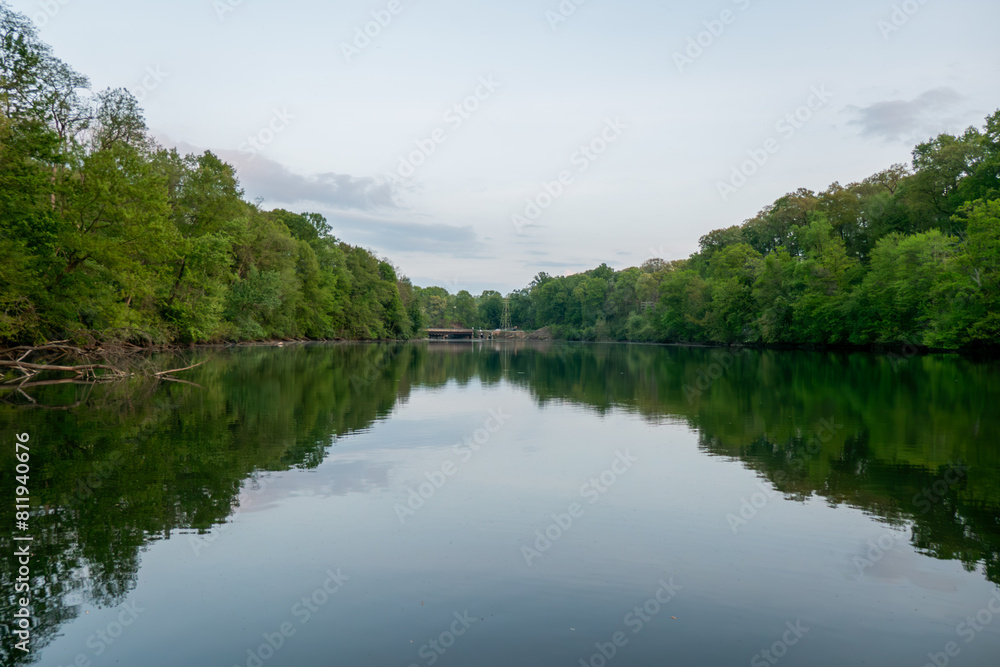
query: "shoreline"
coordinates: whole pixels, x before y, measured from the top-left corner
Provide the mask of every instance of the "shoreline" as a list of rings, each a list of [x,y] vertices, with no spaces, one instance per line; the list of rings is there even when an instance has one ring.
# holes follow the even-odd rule
[[[557,338],[532,338],[529,331],[525,337],[462,340],[456,339],[441,339],[425,337],[404,339],[276,339],[253,341],[141,345],[129,344],[105,347],[101,345],[73,346],[81,357],[93,355],[107,355],[119,357],[157,353],[175,353],[187,350],[268,347],[275,348],[320,345],[434,343],[522,343],[541,344],[552,343],[610,345],[627,345],[714,349],[719,350],[862,353],[880,355],[901,355],[905,357],[925,356],[939,354],[952,354],[971,357],[1000,357],[1000,345],[986,347],[951,349],[901,343],[875,345],[792,343],[731,343],[630,341],[624,340],[598,340],[588,341]],[[9,354],[15,351],[43,351],[54,342],[34,346],[24,345],[10,347],[0,350],[0,354]]]
[[[408,339],[367,339],[363,340],[331,339],[274,340],[233,343],[201,343],[165,347],[162,351],[189,349],[224,349],[242,347],[278,347],[321,344],[334,344],[435,343],[463,344],[468,343],[529,343],[536,344],[553,343],[652,346],[728,350],[806,352],[827,352],[884,354],[900,354],[905,357],[951,354],[966,356],[1000,357],[1000,345],[984,348],[966,348],[958,349],[938,348],[904,343],[871,345],[790,343],[738,343],[656,342],[617,340],[603,340],[587,341],[553,338],[502,338],[461,340],[438,339],[423,337]]]

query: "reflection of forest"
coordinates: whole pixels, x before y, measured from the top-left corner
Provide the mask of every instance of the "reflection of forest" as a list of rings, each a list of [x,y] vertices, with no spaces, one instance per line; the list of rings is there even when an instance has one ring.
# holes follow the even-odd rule
[[[969,569],[984,563],[988,579],[1000,583],[1000,449],[1000,416],[991,404],[1000,391],[998,363],[945,356],[901,358],[802,352],[750,352],[735,355],[724,350],[607,345],[469,343],[314,346],[281,349],[255,348],[197,353],[214,359],[185,377],[203,388],[180,384],[95,387],[72,411],[0,407],[4,433],[28,432],[32,435],[33,568],[48,583],[35,586],[35,651],[75,614],[74,597],[111,605],[121,602],[135,583],[141,547],[180,529],[206,529],[225,520],[234,511],[240,487],[256,471],[318,466],[332,440],[381,420],[416,387],[480,381],[487,385],[506,381],[524,388],[540,402],[570,400],[600,412],[621,408],[651,420],[682,420],[698,432],[705,452],[738,460],[770,480],[789,497],[822,496],[833,503],[848,503],[892,523],[913,522],[913,545],[935,558],[960,559]],[[33,398],[48,405],[76,403],[83,388],[59,386],[36,391]],[[959,483],[932,491],[933,503],[914,500],[927,489],[938,489],[951,461],[969,466]],[[4,457],[0,495],[14,497],[13,458]],[[4,591],[13,591],[11,561],[5,560],[0,575]],[[13,662],[12,639],[4,635],[1,653],[5,665]],[[11,553],[10,532],[0,535],[0,548]],[[4,595],[4,615],[10,618],[10,598]]]

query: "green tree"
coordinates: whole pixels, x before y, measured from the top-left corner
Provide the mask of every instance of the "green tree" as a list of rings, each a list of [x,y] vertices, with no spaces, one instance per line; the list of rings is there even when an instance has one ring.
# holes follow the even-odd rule
[[[709,289],[711,296],[711,305],[706,317],[707,333],[711,341],[724,343],[745,342],[756,339],[754,328],[757,319],[752,294],[753,287],[761,268],[761,255],[746,243],[738,243],[726,247],[716,252],[709,261]]]
[[[990,201],[980,201],[967,207],[966,239],[957,260],[958,273],[954,277],[953,285],[944,284],[944,290],[952,295],[954,306],[945,312],[952,318],[941,327],[940,342],[950,345],[988,346],[995,345],[1000,338],[1000,198]]]
[[[455,322],[465,328],[470,328],[477,325],[478,317],[478,310],[476,300],[467,290],[461,290],[455,297]]]
[[[825,343],[846,342],[850,334],[846,313],[847,304],[850,298],[852,285],[858,274],[858,260],[848,256],[843,238],[834,231],[825,214],[817,212],[811,215],[811,223],[806,227],[799,228],[797,236],[800,246],[805,252],[805,257],[796,264],[794,278],[798,286],[798,295],[792,305],[792,333],[794,342]]]
[[[477,306],[479,326],[488,329],[495,329],[500,327],[503,310],[503,298],[500,293],[492,290],[485,290],[479,297]]]
[[[934,341],[927,336],[934,328],[935,319],[950,308],[950,297],[938,288],[943,284],[954,284],[958,267],[954,259],[957,248],[957,240],[943,235],[938,229],[911,236],[891,234],[880,241],[873,252],[870,270],[864,279],[854,297],[852,307],[856,321],[853,341],[868,343],[897,343],[926,344]]]

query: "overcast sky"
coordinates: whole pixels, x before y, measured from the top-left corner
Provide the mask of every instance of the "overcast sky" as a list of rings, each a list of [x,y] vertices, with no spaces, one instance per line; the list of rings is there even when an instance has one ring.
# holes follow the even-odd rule
[[[1000,4],[993,0],[842,0],[835,2],[736,0],[677,2],[650,0],[286,0],[10,0],[12,8],[33,17],[57,55],[91,79],[95,90],[124,86],[141,98],[149,126],[162,143],[190,151],[211,150],[236,165],[249,200],[262,198],[264,207],[320,212],[329,219],[338,237],[387,257],[418,285],[440,284],[451,290],[520,289],[538,272],[565,275],[606,263],[620,270],[654,256],[676,260],[696,251],[698,238],[713,229],[741,223],[777,197],[801,187],[823,191],[833,180],[848,184],[910,157],[912,146],[943,131],[958,133],[1000,107]]]

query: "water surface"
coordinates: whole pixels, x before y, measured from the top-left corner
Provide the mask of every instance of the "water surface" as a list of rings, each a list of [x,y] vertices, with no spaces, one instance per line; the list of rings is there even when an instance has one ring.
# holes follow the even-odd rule
[[[192,357],[210,360],[176,383],[30,389],[37,406],[0,406],[4,434],[31,433],[34,637],[27,660],[3,637],[4,664],[194,666],[433,665],[925,665],[933,660],[974,667],[1000,660],[1000,514],[1000,364],[951,356],[912,357],[810,352],[744,352],[654,346],[456,343],[452,344],[344,345],[197,351]],[[13,559],[3,563],[4,619],[13,617]],[[2,494],[14,497],[14,458],[4,456]],[[0,538],[7,554],[14,549],[8,530]]]

